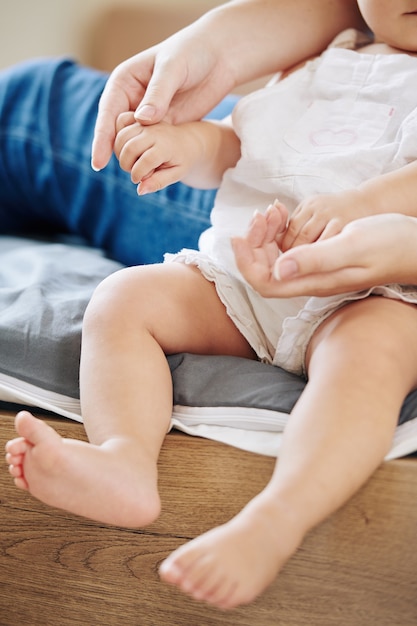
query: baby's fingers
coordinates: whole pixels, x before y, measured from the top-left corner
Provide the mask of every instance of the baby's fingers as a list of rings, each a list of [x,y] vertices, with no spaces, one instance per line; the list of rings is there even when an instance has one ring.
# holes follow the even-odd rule
[[[333,237],[341,232],[345,224],[339,219],[335,218],[329,221],[323,230],[320,236],[316,241],[321,241]]]
[[[269,243],[272,242],[276,242],[279,246],[287,230],[288,212],[285,206],[276,199],[273,204],[269,206],[265,214],[267,225],[267,229],[265,235],[265,241]]]
[[[151,138],[144,133],[142,133],[139,125],[136,122],[135,125],[130,125],[123,128],[117,134],[114,145],[114,152],[122,168],[126,171],[130,171],[133,164],[137,159],[151,144]]]
[[[129,111],[127,112],[121,113],[118,117],[116,121],[116,133],[118,133],[123,129],[134,124],[138,124],[138,122],[135,118],[133,112]]]
[[[138,193],[140,196],[155,192],[181,180],[182,176],[182,170],[177,166],[162,166],[140,179],[138,187]]]

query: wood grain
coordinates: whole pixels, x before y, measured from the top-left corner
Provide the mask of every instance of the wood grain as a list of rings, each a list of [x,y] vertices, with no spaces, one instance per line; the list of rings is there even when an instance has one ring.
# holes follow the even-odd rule
[[[129,530],[102,525],[44,506],[26,493],[16,490],[4,466],[0,475],[0,626],[63,626],[119,626],[270,626],[274,625],[293,626],[416,626],[417,620],[417,458],[408,458],[384,464],[369,482],[347,505],[324,524],[313,531],[270,589],[252,605],[225,612],[194,602],[160,581],[157,574],[158,565],[169,552],[187,540],[231,517],[267,482],[273,467],[273,459],[248,453],[210,441],[171,432],[167,437],[160,457],[160,487],[164,510],[159,520],[145,530]],[[65,436],[85,438],[83,426],[61,419],[48,420]],[[13,435],[12,414],[3,412],[0,416],[1,447]]]

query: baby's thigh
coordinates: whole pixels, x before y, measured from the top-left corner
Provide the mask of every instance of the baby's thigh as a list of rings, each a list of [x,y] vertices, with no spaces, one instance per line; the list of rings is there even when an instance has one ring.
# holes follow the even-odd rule
[[[313,364],[319,361],[316,357],[325,352],[328,359],[330,354],[335,368],[344,368],[348,375],[358,378],[364,374],[383,381],[385,376],[391,381],[394,377],[403,383],[407,392],[417,385],[417,306],[402,301],[376,296],[371,296],[365,299],[352,302],[341,307],[321,324],[311,339],[307,352],[307,366],[309,370]]]
[[[180,263],[166,263],[127,268],[112,275],[103,282],[94,296],[94,308],[102,313],[105,308],[117,324],[133,332],[140,328],[144,328],[152,334],[167,354],[179,352],[190,352],[204,354],[228,354],[252,358],[252,352],[246,341],[233,323],[218,295],[214,284],[203,276],[196,266]]]

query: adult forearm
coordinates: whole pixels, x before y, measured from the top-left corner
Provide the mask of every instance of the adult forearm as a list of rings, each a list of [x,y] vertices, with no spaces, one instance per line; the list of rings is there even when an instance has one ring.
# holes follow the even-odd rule
[[[364,28],[355,0],[233,0],[222,5],[206,14],[191,27],[195,30],[195,35],[203,37],[215,52],[224,56],[225,71],[230,72],[234,84],[238,85],[255,78],[288,68],[304,59],[321,52],[338,32],[349,27]]]

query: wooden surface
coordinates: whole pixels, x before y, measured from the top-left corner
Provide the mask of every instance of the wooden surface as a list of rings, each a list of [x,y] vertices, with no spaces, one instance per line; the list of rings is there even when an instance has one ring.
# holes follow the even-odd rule
[[[194,602],[158,580],[157,566],[168,553],[188,539],[226,520],[240,509],[267,481],[273,466],[272,459],[244,452],[213,442],[172,432],[167,438],[160,458],[160,487],[164,508],[160,520],[145,530],[133,531],[101,525],[47,507],[14,488],[4,464],[0,476],[0,626],[7,626],[117,626],[273,626],[416,626],[417,619],[417,458],[408,458],[384,464],[364,488],[344,508],[311,534],[271,588],[252,605],[225,612]],[[64,420],[52,420],[63,435],[84,438],[83,426]],[[11,414],[1,413],[0,418],[1,447],[13,435]]]

